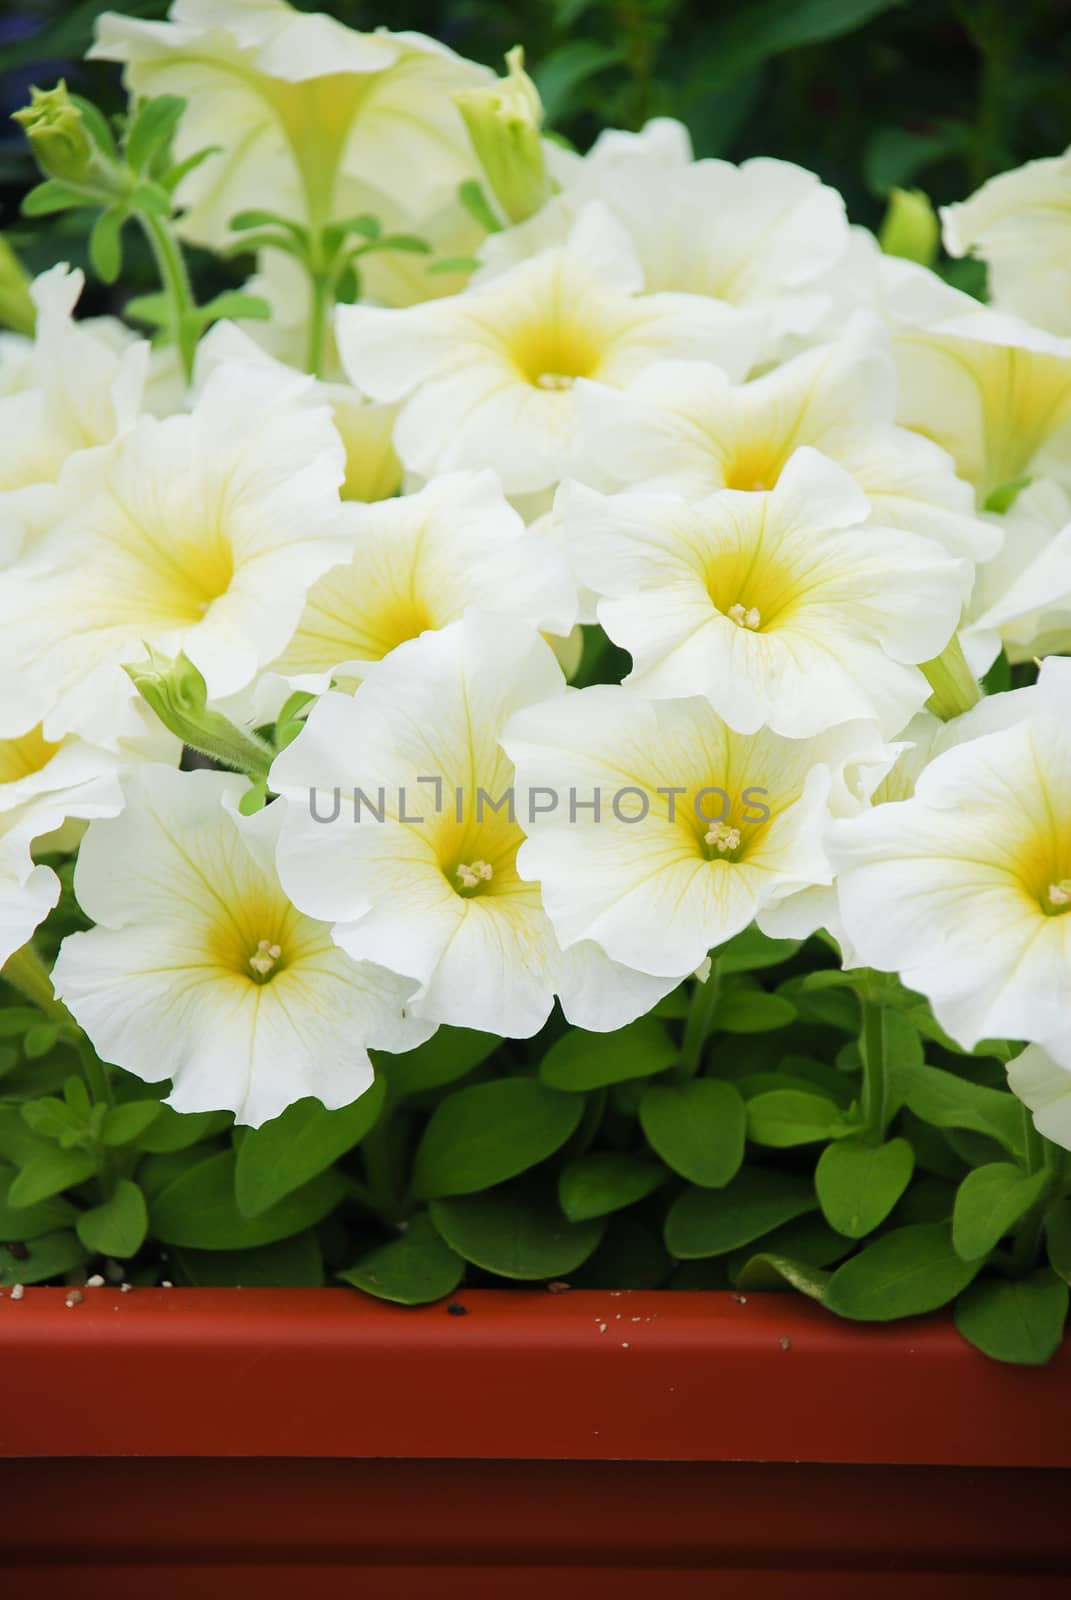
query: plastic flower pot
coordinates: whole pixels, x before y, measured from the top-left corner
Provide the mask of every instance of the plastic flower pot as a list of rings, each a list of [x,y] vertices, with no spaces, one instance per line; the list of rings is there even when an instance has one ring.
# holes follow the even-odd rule
[[[0,1485],[5,1579],[12,1594],[138,1596],[339,1595],[358,1582],[380,1597],[601,1596],[894,1597],[1065,1596],[1071,1577],[1071,1526],[1067,1518],[1071,1352],[1066,1345],[1047,1368],[999,1366],[968,1347],[943,1317],[884,1327],[839,1324],[812,1304],[777,1294],[460,1291],[457,1300],[406,1311],[341,1291],[87,1289],[73,1306],[62,1289],[28,1289],[23,1300],[0,1299]]]

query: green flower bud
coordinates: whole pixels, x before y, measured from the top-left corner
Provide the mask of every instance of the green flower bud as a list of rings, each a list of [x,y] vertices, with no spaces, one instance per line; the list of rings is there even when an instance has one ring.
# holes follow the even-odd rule
[[[515,223],[525,220],[541,207],[550,192],[541,139],[543,109],[537,88],[523,68],[524,50],[519,45],[506,54],[507,74],[490,87],[457,91],[454,98],[468,129],[470,140],[484,170],[488,184],[507,218]]]
[[[981,693],[978,683],[966,660],[958,635],[953,635],[939,657],[919,665],[933,691],[926,704],[928,709],[944,721],[952,720],[968,711],[981,700]]]
[[[29,290],[30,278],[6,240],[0,237],[0,325],[28,336],[33,336],[36,320],[36,309]]]
[[[266,780],[274,752],[265,742],[234,724],[207,705],[207,688],[202,674],[183,652],[173,659],[146,644],[147,658],[144,662],[125,665],[125,670],[141,695],[162,723],[185,744],[226,766],[260,780]]]
[[[940,238],[940,226],[929,199],[922,191],[893,188],[890,194],[886,213],[879,231],[879,243],[886,254],[910,260],[929,266],[936,260]]]
[[[86,176],[94,160],[94,148],[86,129],[81,110],[70,98],[65,83],[62,79],[55,88],[50,90],[31,89],[31,105],[13,113],[13,119],[23,126],[39,165],[47,175],[69,183],[76,183]]]

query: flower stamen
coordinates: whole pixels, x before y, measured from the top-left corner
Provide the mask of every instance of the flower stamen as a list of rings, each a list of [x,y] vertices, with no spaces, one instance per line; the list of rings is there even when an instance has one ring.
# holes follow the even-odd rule
[[[565,373],[546,371],[539,374],[534,381],[536,386],[545,391],[562,392],[570,390],[575,382],[575,377]]]
[[[723,821],[719,821],[711,825],[704,837],[704,842],[717,850],[721,854],[726,854],[739,848],[741,841],[740,830],[727,824]]]
[[[1066,878],[1055,883],[1050,884],[1047,892],[1049,904],[1054,908],[1062,910],[1071,906],[1071,878]]]
[[[483,860],[476,860],[470,864],[459,864],[455,874],[463,890],[476,890],[482,882],[490,881],[493,876],[493,870],[490,864]]]
[[[738,627],[754,630],[759,628],[762,620],[760,611],[754,607],[746,607],[740,602],[730,606],[726,614]]]
[[[258,943],[256,952],[249,958],[248,965],[255,975],[261,980],[265,979],[271,975],[282,955],[281,947],[263,938]]]

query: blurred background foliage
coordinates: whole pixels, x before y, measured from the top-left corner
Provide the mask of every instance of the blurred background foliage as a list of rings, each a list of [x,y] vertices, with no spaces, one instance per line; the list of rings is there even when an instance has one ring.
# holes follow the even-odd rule
[[[508,0],[304,1],[303,10],[325,9],[355,28],[415,28],[501,70],[504,50],[521,41],[544,98],[549,125],[583,151],[604,125],[638,128],[652,115],[677,115],[691,128],[697,154],[740,159],[762,153],[799,162],[844,192],[852,219],[875,227],[892,186],[921,186],[938,204],[965,196],[993,173],[1039,156],[1057,154],[1071,143],[1071,0]],[[62,254],[80,260],[81,213],[29,230],[17,223],[19,199],[35,178],[27,148],[10,114],[27,100],[31,83],[47,86],[63,75],[74,89],[116,110],[122,100],[115,67],[80,61],[103,5],[96,0],[0,0],[0,221],[37,271]],[[167,0],[128,0],[112,8],[149,19],[165,15]]]

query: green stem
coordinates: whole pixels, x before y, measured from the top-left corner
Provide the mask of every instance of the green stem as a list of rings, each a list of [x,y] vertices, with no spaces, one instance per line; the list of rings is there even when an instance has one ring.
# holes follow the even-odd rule
[[[322,378],[324,369],[328,320],[333,304],[333,297],[330,274],[310,270],[310,307],[306,366],[309,373],[318,378]]]
[[[0,975],[36,1006],[53,1022],[75,1026],[73,1019],[63,1004],[55,996],[49,971],[30,941],[14,953],[0,971]]]
[[[178,348],[186,383],[192,380],[198,332],[195,316],[196,304],[182,251],[168,223],[156,213],[138,211],[137,216],[150,244],[170,307],[170,336]]]
[[[860,1108],[868,1135],[877,1140],[883,1139],[888,1118],[888,1069],[886,1045],[885,1008],[871,999],[863,998],[863,1030],[860,1044],[863,1070]]]
[[[693,991],[685,1024],[680,1063],[680,1070],[687,1077],[694,1077],[701,1066],[704,1046],[711,1031],[720,995],[721,983],[720,965],[717,957],[712,957],[710,973],[705,982],[697,982]]]
[[[110,1105],[114,1104],[114,1096],[110,1075],[106,1067],[102,1064],[88,1040],[82,1035],[76,1044],[82,1068],[93,1103]]]

